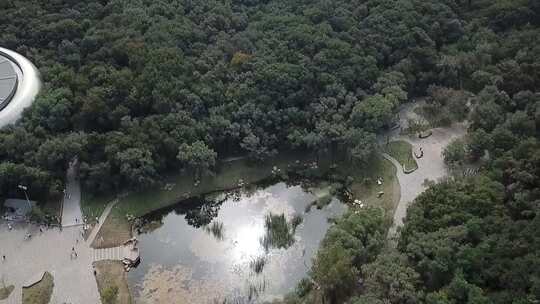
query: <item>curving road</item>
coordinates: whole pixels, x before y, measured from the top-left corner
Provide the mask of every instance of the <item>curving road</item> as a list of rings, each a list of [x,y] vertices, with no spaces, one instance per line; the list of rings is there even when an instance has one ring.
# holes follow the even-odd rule
[[[14,67],[17,73],[19,81],[18,80],[17,90],[9,104],[5,108],[0,111],[0,128],[17,121],[21,117],[23,110],[32,104],[41,87],[41,83],[39,71],[37,69],[30,61],[23,56],[13,51],[0,47],[0,54],[10,59],[15,63]]]

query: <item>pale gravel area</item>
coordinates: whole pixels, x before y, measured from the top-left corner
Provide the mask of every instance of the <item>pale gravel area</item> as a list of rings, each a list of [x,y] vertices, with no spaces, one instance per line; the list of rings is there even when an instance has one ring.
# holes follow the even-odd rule
[[[463,124],[457,124],[449,128],[440,128],[432,129],[433,134],[429,137],[425,139],[415,138],[404,136],[393,137],[392,140],[403,140],[409,142],[412,146],[414,151],[418,151],[421,146],[424,151],[424,156],[416,160],[418,164],[418,169],[412,173],[408,174],[404,174],[400,164],[394,159],[385,153],[383,156],[392,162],[397,169],[397,178],[400,185],[400,199],[393,217],[393,224],[389,231],[389,237],[392,238],[396,235],[397,228],[403,225],[403,219],[405,218],[408,206],[414,199],[426,189],[425,180],[437,181],[448,176],[448,169],[444,163],[442,152],[447,145],[455,138],[465,135],[466,129]]]

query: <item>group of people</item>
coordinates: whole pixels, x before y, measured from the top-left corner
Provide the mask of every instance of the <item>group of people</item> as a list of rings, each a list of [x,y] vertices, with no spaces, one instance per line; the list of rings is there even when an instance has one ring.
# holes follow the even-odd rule
[[[64,198],[70,199],[71,197],[71,195],[68,191],[67,193],[67,189],[64,189],[63,191],[64,195]]]

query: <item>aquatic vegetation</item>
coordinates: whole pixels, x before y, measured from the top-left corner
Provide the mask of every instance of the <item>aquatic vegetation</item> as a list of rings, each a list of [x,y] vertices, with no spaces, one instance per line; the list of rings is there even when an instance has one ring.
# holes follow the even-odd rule
[[[140,236],[140,249],[145,252],[145,261],[136,269],[130,273],[128,279],[135,292],[136,301],[162,303],[189,303],[197,304],[215,303],[254,304],[272,300],[291,291],[298,281],[307,276],[307,271],[316,252],[310,245],[312,241],[321,242],[330,225],[324,221],[326,217],[345,212],[347,208],[344,204],[334,204],[306,215],[302,208],[314,199],[313,191],[279,182],[248,192],[241,190],[236,201],[232,191],[228,191],[186,201],[171,208],[142,219],[161,220],[164,224],[159,230]],[[191,216],[215,211],[218,215],[206,223],[194,222]],[[169,257],[178,258],[177,266],[172,265]],[[305,229],[303,225],[309,225],[310,229]],[[159,266],[155,271],[153,265]],[[223,203],[218,202],[226,197]],[[201,206],[202,201],[207,207]],[[286,271],[281,271],[285,265]]]
[[[258,274],[262,272],[266,263],[267,260],[266,259],[263,255],[262,257],[258,257],[251,261],[250,263],[250,267],[254,273]]]
[[[261,240],[263,247],[267,250],[270,248],[287,248],[294,243],[294,238],[292,225],[288,223],[286,218],[283,213],[279,215],[273,214],[268,214],[265,219],[266,234]]]
[[[263,280],[262,282],[250,284],[246,301],[246,303],[253,303],[253,300],[257,299],[261,293],[265,291],[266,289],[266,280]]]
[[[224,228],[224,224],[221,222],[217,221],[213,221],[210,225],[205,227],[205,230],[213,235],[216,239],[221,240],[225,239],[224,238],[224,232],[223,234]]]
[[[295,230],[296,232],[296,228],[303,222],[303,218],[299,215],[298,214],[294,216],[291,222],[291,224],[294,232]]]

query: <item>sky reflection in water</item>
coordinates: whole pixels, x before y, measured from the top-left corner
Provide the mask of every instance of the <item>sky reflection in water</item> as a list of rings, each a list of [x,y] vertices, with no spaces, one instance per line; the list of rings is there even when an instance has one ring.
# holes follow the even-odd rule
[[[329,226],[327,218],[340,216],[347,208],[335,198],[332,203],[321,210],[312,207],[311,212],[305,213],[306,206],[316,199],[314,195],[305,191],[299,186],[288,187],[285,183],[279,183],[272,186],[249,193],[226,193],[217,196],[216,202],[201,206],[201,201],[185,202],[171,210],[167,210],[148,218],[155,221],[152,229],[138,236],[142,255],[142,264],[128,274],[130,286],[135,292],[138,303],[211,303],[215,300],[232,299],[247,303],[273,299],[293,290],[296,285],[307,273],[320,242]],[[267,252],[260,242],[266,233],[265,216],[270,213],[277,214],[284,214],[289,221],[296,215],[301,215],[303,221],[294,234],[295,242],[287,249],[269,249]],[[249,265],[261,258],[265,259],[264,269],[258,275]],[[222,226],[221,235],[216,237],[211,231],[212,225]],[[218,216],[205,216],[209,214]]]

